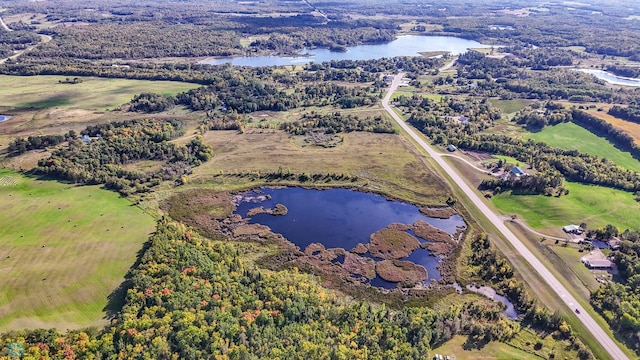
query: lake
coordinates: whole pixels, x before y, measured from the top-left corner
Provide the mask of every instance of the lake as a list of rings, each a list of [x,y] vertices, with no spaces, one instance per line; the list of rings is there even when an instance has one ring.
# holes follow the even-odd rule
[[[286,215],[257,214],[250,218],[250,222],[269,226],[273,232],[280,234],[303,250],[311,243],[320,243],[326,248],[342,248],[349,251],[359,243],[368,244],[371,235],[393,223],[411,224],[420,219],[451,234],[466,226],[464,221],[458,214],[446,219],[430,218],[421,213],[415,205],[397,201],[388,200],[380,195],[339,188],[320,190],[291,187],[289,188],[263,188],[243,194],[237,205],[236,213],[245,217],[250,209],[258,207],[273,208],[278,204],[283,204],[288,210]],[[441,258],[431,255],[428,250],[419,248],[403,259],[425,267],[430,280],[440,280],[441,276],[437,268]],[[370,281],[371,285],[389,288],[396,288],[396,283],[388,282],[378,277]],[[417,239],[422,243],[426,239]],[[382,260],[368,255],[375,260]]]
[[[11,117],[12,116],[4,115],[0,115],[0,122],[2,122],[10,119]]]
[[[489,48],[493,45],[485,45],[478,42],[457,37],[441,36],[404,35],[399,37],[395,40],[388,43],[381,44],[361,45],[347,48],[347,52],[336,52],[325,49],[304,50],[301,57],[269,56],[241,57],[232,57],[203,60],[199,63],[218,65],[228,63],[237,66],[276,66],[302,64],[313,62],[318,63],[335,60],[361,60],[387,58],[402,56],[418,56],[420,52],[443,51],[448,51],[453,54],[460,54],[466,52],[470,48]]]
[[[594,69],[576,69],[576,70],[593,75],[594,76],[611,84],[638,87],[640,87],[640,79],[629,78],[623,77],[618,76],[606,71]]]

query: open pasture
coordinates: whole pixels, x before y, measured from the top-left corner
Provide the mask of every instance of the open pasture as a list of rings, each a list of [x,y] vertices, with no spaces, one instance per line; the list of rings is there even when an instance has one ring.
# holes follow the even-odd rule
[[[67,83],[67,79],[72,81],[74,77],[56,76],[31,76],[27,77],[0,75],[0,107],[7,107],[21,109],[37,109],[52,108],[81,109],[98,111],[111,110],[131,100],[133,96],[145,92],[151,92],[166,95],[173,95],[200,86],[195,84],[167,81],[133,80],[123,79],[113,79],[90,77],[81,77],[82,83]]]
[[[529,226],[540,229],[557,228],[569,224],[579,224],[583,222],[587,223],[589,229],[603,227],[610,223],[621,229],[640,229],[640,203],[636,202],[632,193],[599,186],[585,185],[577,183],[566,182],[565,186],[569,191],[569,195],[558,197],[553,197],[541,195],[512,195],[510,191],[493,196],[492,201],[497,208],[505,214],[517,214],[526,221]]]
[[[154,220],[129,201],[112,192],[102,190],[94,186],[79,187],[46,180],[39,180],[0,168],[0,285],[0,330],[56,327],[61,330],[101,324],[105,321],[105,308],[108,304],[108,296],[122,283],[129,268],[135,261],[138,252],[154,227]],[[109,306],[117,306],[116,301]]]
[[[640,172],[640,162],[632,157],[630,153],[624,152],[613,145],[607,140],[592,133],[588,130],[574,123],[564,123],[553,126],[545,127],[542,131],[535,133],[526,135],[525,138],[530,138],[534,140],[543,142],[551,146],[569,150],[577,150],[595,156],[607,159],[620,166],[633,171]]]

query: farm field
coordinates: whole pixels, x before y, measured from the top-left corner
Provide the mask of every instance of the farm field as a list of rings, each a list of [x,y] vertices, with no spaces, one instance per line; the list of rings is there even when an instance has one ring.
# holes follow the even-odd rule
[[[578,224],[585,222],[589,228],[598,228],[610,223],[621,229],[640,229],[640,204],[636,201],[631,193],[604,187],[565,182],[565,186],[569,191],[569,195],[558,197],[552,197],[540,195],[513,195],[509,192],[498,194],[491,199],[493,203],[503,214],[517,214],[526,221],[529,226],[539,229],[544,229],[566,225],[571,223]]]
[[[153,218],[117,194],[91,186],[78,187],[57,182],[26,177],[17,173],[0,168],[0,269],[0,330],[55,327],[61,330],[102,324],[106,322],[104,310],[108,303],[108,297],[122,282],[130,266],[135,262],[137,253],[153,230],[155,224]]]
[[[509,114],[514,113],[522,109],[534,101],[522,99],[503,100],[497,99],[488,99],[491,105],[498,108],[502,110],[504,114]]]
[[[602,111],[598,111],[594,109],[583,110],[583,111],[593,116],[605,121],[613,126],[618,129],[621,130],[633,138],[636,144],[640,144],[640,124],[639,124],[621,119],[608,114]]]
[[[77,84],[60,83],[72,78],[61,76],[31,76],[27,77],[0,75],[0,107],[27,109],[39,109],[56,107],[70,109],[80,109],[101,111],[113,109],[131,100],[133,96],[145,92],[151,92],[165,95],[173,95],[199,86],[200,85],[181,82],[117,79],[113,79],[90,77],[81,77],[82,82]]]
[[[633,171],[640,172],[640,162],[632,157],[630,153],[621,151],[615,147],[608,141],[573,123],[564,123],[553,126],[547,127],[541,131],[536,133],[526,135],[525,138],[530,138],[534,140],[544,142],[553,147],[557,147],[569,150],[577,150],[595,156],[602,157],[614,162],[615,164]]]

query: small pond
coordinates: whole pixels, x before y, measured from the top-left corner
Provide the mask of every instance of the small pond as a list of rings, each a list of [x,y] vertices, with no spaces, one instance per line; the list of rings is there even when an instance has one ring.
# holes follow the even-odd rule
[[[10,119],[11,117],[12,116],[4,115],[0,115],[0,122],[2,122]]]
[[[579,71],[590,74],[594,76],[611,84],[627,86],[640,87],[640,79],[621,77],[606,71],[594,69],[576,69]]]
[[[404,202],[388,200],[380,195],[339,188],[320,190],[292,187],[288,188],[263,188],[245,193],[236,200],[237,207],[236,213],[246,218],[248,210],[261,206],[265,208],[273,208],[278,204],[284,205],[288,210],[286,215],[274,215],[263,213],[251,216],[249,222],[265,225],[271,228],[273,232],[280,234],[303,250],[311,243],[320,243],[326,248],[341,248],[349,251],[359,243],[368,244],[373,233],[385,228],[392,223],[412,224],[418,220],[424,221],[439,229],[451,234],[466,226],[464,221],[458,214],[446,219],[430,218],[421,213],[416,206]],[[428,279],[439,280],[441,276],[437,268],[441,258],[431,255],[429,250],[418,248],[402,259],[423,266],[427,271]],[[377,277],[369,282],[376,287],[395,288],[396,284]],[[377,261],[382,260],[369,255],[363,255]],[[416,237],[420,243],[427,241]]]
[[[303,50],[300,57],[274,56],[254,56],[217,58],[207,59],[200,62],[205,64],[218,65],[228,63],[237,66],[275,66],[305,64],[312,62],[319,63],[335,60],[362,60],[388,58],[399,56],[419,56],[420,52],[447,51],[453,54],[460,54],[465,52],[470,48],[489,48],[493,45],[485,45],[478,42],[457,37],[443,36],[404,35],[388,43],[363,45],[348,47],[346,52],[339,52],[322,49]]]
[[[483,295],[492,300],[497,301],[505,305],[505,309],[504,311],[505,315],[511,319],[515,319],[518,317],[518,313],[515,308],[513,304],[505,297],[501,295],[497,294],[495,290],[489,287],[485,286],[481,287],[477,287],[472,285],[468,285],[467,288],[469,290]]]

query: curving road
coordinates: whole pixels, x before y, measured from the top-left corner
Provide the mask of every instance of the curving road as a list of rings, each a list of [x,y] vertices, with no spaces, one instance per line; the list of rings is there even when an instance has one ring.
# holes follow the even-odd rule
[[[501,233],[530,265],[538,272],[540,276],[566,305],[573,310],[579,311],[579,314],[574,314],[592,334],[614,360],[629,359],[626,355],[591,316],[548,269],[544,265],[541,261],[536,258],[503,222],[500,216],[491,210],[478,195],[444,159],[444,157],[429,145],[390,108],[389,103],[391,95],[397,88],[404,73],[396,75],[387,93],[382,102],[383,107],[409,136],[432,157],[477,208]]]
[[[456,56],[449,62],[440,68],[439,67],[439,72],[443,72],[446,71],[451,68],[456,64],[458,57]]]
[[[0,18],[0,27],[2,27],[5,31],[9,32],[13,31],[13,30],[9,28],[3,20],[1,16]]]

